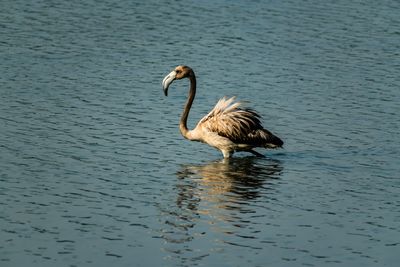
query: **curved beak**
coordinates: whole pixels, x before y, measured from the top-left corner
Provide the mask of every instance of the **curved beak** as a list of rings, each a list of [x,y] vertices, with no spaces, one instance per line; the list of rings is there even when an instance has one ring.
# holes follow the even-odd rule
[[[167,76],[166,75],[162,82],[163,90],[166,97],[168,94],[168,89],[171,83],[175,80],[176,76],[176,72],[174,71],[170,72]]]

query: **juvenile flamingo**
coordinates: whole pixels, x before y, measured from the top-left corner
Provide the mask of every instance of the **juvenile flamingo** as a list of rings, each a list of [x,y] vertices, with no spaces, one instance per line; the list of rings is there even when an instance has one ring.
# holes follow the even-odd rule
[[[187,66],[178,66],[164,78],[162,84],[165,96],[168,96],[168,88],[173,81],[188,78],[190,81],[189,95],[180,120],[179,127],[182,135],[187,139],[193,141],[200,141],[220,150],[225,158],[230,158],[235,151],[246,151],[258,156],[264,156],[252,149],[256,147],[271,148],[282,147],[283,141],[266,129],[263,128],[259,119],[260,117],[254,110],[247,108],[241,108],[241,102],[234,102],[235,97],[229,98],[224,97],[219,100],[216,105],[206,116],[201,119],[193,130],[187,129],[187,121],[190,109],[196,94],[196,78],[192,69]]]

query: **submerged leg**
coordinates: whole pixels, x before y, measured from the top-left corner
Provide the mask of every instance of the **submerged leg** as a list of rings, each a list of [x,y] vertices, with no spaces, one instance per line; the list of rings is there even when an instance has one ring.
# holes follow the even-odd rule
[[[221,151],[223,154],[224,158],[231,158],[232,154],[233,156],[233,151],[224,149],[221,150]]]

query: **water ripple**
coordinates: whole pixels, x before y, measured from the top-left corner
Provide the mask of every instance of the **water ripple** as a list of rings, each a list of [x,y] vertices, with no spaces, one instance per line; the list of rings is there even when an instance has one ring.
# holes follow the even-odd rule
[[[399,3],[395,1],[307,1],[300,4],[292,0],[271,2],[182,1],[118,1],[27,2],[4,0],[0,12],[0,64],[2,71],[0,79],[0,219],[2,238],[0,242],[0,261],[2,266],[48,266],[61,265],[130,266],[138,262],[146,266],[186,266],[201,265],[232,266],[315,266],[334,265],[397,266],[399,206],[399,108]],[[261,114],[264,125],[285,140],[285,149],[277,151],[262,151],[268,158],[260,159],[240,154],[229,162],[221,161],[219,152],[203,144],[185,141],[179,133],[178,123],[187,94],[188,81],[177,82],[168,98],[163,96],[160,81],[177,64],[187,64],[195,69],[198,80],[198,92],[188,120],[191,129],[223,95],[236,96]]]

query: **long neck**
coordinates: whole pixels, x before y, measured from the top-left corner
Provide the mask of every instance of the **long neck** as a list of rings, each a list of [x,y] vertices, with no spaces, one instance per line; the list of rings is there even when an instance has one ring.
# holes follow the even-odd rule
[[[187,121],[191,106],[195,97],[196,91],[196,78],[193,72],[189,77],[190,83],[190,88],[188,98],[184,108],[184,110],[181,117],[179,126],[180,128],[181,133],[185,138],[190,139],[188,135],[189,129],[188,131],[187,125]]]

